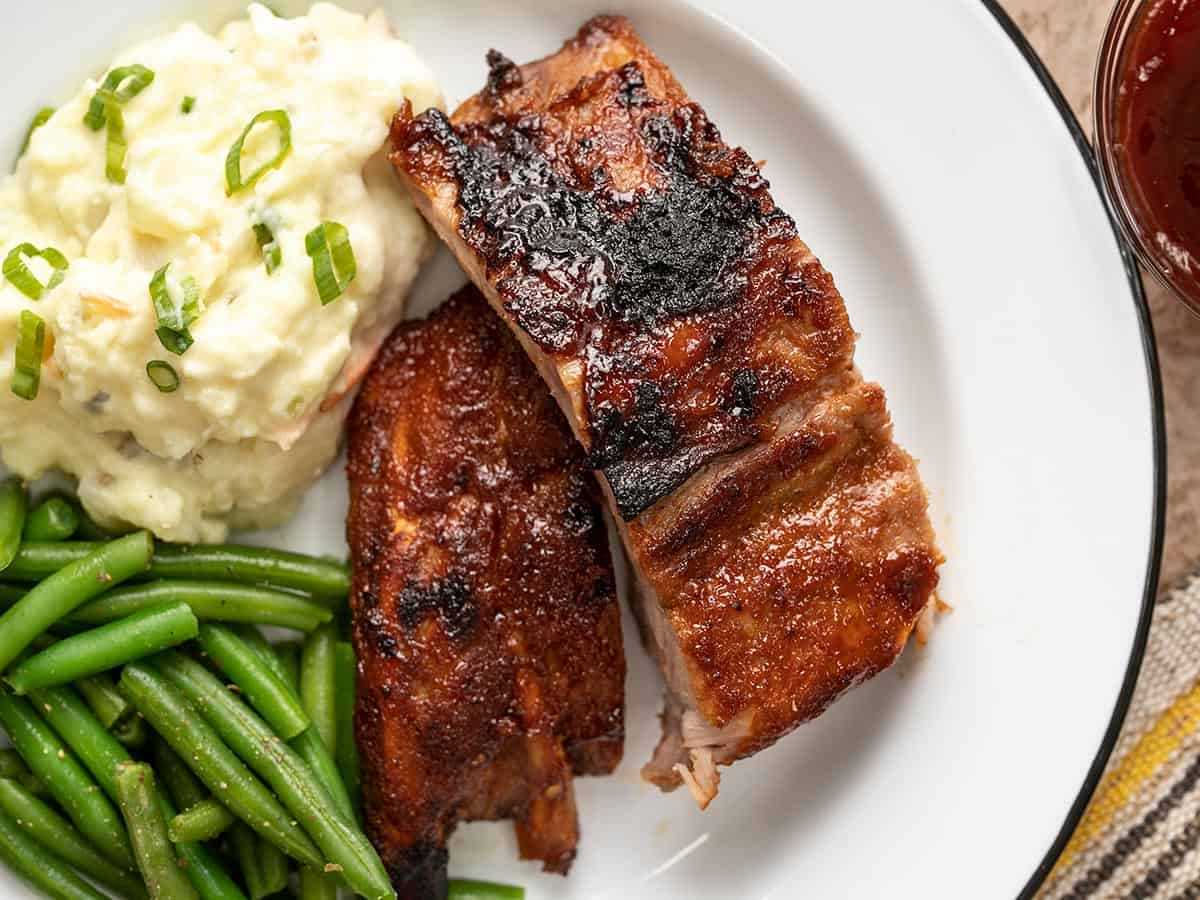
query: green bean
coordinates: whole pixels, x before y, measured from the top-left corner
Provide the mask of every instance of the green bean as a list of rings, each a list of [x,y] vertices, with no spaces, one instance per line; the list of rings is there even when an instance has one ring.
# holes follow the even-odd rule
[[[157,780],[168,788],[165,792],[160,785],[158,793],[164,816],[169,820],[175,817],[174,806],[167,794],[168,790],[180,805],[193,805],[208,797],[208,793],[170,746],[159,735],[153,735],[150,748]],[[245,896],[230,877],[220,862],[201,842],[183,842],[176,845],[177,850],[186,862],[186,870],[189,878],[204,900],[246,900]]]
[[[260,895],[261,878],[258,869],[258,835],[243,822],[237,821],[229,830],[229,846],[236,861],[247,896],[252,900],[256,900]]]
[[[80,761],[110,798],[117,801],[116,769],[131,758],[128,752],[116,739],[92,714],[77,693],[65,686],[39,689],[31,693],[30,699],[48,723]]]
[[[231,826],[236,819],[228,809],[210,796],[174,816],[168,825],[168,831],[173,842],[206,841],[214,839]]]
[[[119,691],[111,677],[103,673],[73,681],[73,687],[83,699],[86,709],[78,703],[78,699],[69,688],[64,688],[65,703],[72,705],[71,718],[81,723],[89,723],[88,730],[106,729],[123,747],[141,747],[146,741],[146,730],[142,719]],[[64,740],[74,749],[72,733],[51,722]],[[44,696],[38,703],[43,707],[43,714],[47,716],[46,700]],[[65,710],[58,715],[67,715]],[[85,767],[89,763],[85,757]],[[33,642],[36,646],[41,640]]]
[[[19,600],[23,598],[29,587],[12,584],[0,584],[0,608],[5,610],[16,604]]]
[[[72,822],[106,858],[119,865],[132,868],[134,861],[126,833],[118,813],[77,759],[25,699],[0,692],[0,721],[17,751],[31,771],[41,779]]]
[[[203,843],[193,842],[176,843],[176,850],[186,863],[185,868],[188,878],[204,900],[248,900],[225,870],[222,864],[208,849]],[[164,817],[174,817],[174,811],[160,788],[158,795]]]
[[[49,806],[14,780],[0,777],[0,809],[44,848],[63,859],[87,876],[127,897],[142,898],[146,896],[141,881],[128,872],[114,865],[98,853],[76,829]]]
[[[262,654],[249,646],[233,631],[223,626],[206,624],[199,631],[200,644],[225,675],[235,683],[249,703],[257,710],[280,737],[287,740],[304,731],[310,724],[308,717],[290,689],[273,672]],[[275,657],[268,648],[266,653],[267,657]]]
[[[119,691],[111,677],[105,673],[85,678],[79,679],[74,685],[99,721],[106,728],[111,729],[120,722],[136,715],[132,707]]]
[[[310,594],[328,604],[340,603],[349,593],[349,574],[346,566],[332,561],[279,550],[240,545],[161,545],[156,549],[149,571],[150,576],[178,579],[223,581],[280,588]],[[92,552],[99,545],[93,542],[66,542],[30,543],[21,547],[4,577],[12,580],[37,581]]]
[[[337,900],[338,892],[337,881],[329,875],[315,869],[303,869],[300,873],[300,900]]]
[[[329,805],[325,793],[311,770],[294,750],[284,742],[241,700],[223,687],[219,679],[201,665],[172,650],[158,657],[161,671],[200,711],[237,753],[265,779],[322,850],[330,865],[338,866],[347,884],[361,895],[376,900],[395,897],[387,873],[370,843],[351,821]]]
[[[356,821],[355,804],[342,779],[331,749],[327,747],[315,728],[310,728],[290,741],[291,746],[309,766],[330,803],[351,822]],[[300,661],[303,645],[287,642],[268,646],[264,640],[262,645],[267,651],[274,650],[276,670],[285,672],[288,684],[295,696],[299,697],[300,685]]]
[[[49,542],[66,540],[74,534],[80,525],[80,516],[74,505],[61,496],[51,496],[39,503],[26,517],[22,534],[22,542]]]
[[[148,532],[142,531],[106,544],[96,545],[94,550],[72,562],[36,585],[15,605],[0,616],[0,671],[5,670],[33,639],[72,610],[121,581],[145,569],[153,549],[153,542]],[[40,546],[68,546],[64,544],[45,544]]]
[[[340,774],[358,817],[360,802],[360,762],[354,727],[354,715],[356,699],[356,659],[352,646],[347,642],[339,641],[336,647],[335,659],[336,665],[336,689],[337,739],[335,755]]]
[[[115,538],[104,537],[91,540],[28,542],[22,544],[9,567],[3,573],[6,580],[26,582],[38,582],[52,575],[68,565],[78,561]],[[85,526],[81,524],[81,532]]]
[[[187,809],[209,798],[208,791],[174,750],[161,736],[156,734],[151,737],[150,757],[159,779],[164,784],[173,803],[181,809]]]
[[[218,582],[158,580],[139,584],[132,584],[110,592],[75,610],[64,622],[74,625],[93,625],[104,624],[164,602],[178,600],[187,603],[199,620],[277,626],[306,632],[331,619],[332,613],[326,608],[296,595],[265,588]]]
[[[334,757],[314,729],[309,728],[290,741],[292,747],[311,768],[328,800],[350,820],[354,822],[354,804],[340,778]],[[247,644],[258,652],[276,674],[285,678],[292,695],[299,702],[300,661],[301,645],[289,642],[271,645],[256,628],[247,628],[239,632]]]
[[[288,870],[285,858],[273,847],[266,843],[243,823],[237,822],[230,832],[230,842],[241,871],[247,894],[251,900],[259,900],[283,890],[287,885]]]
[[[49,795],[49,793],[44,783],[28,769],[16,751],[11,748],[2,748],[0,752],[0,777],[8,778],[17,781],[30,792],[40,797]]]
[[[337,722],[335,702],[336,678],[336,633],[331,625],[325,625],[311,633],[305,641],[301,658],[300,679],[300,697],[306,711],[321,739],[331,751],[336,747],[336,728]]]
[[[188,764],[217,800],[267,839],[305,865],[320,864],[321,854],[266,787],[246,767],[209,723],[197,715],[192,703],[155,668],[144,662],[128,664],[122,672],[119,685],[150,724]],[[228,694],[223,685],[213,676],[221,696]],[[178,656],[172,650],[158,658]]]
[[[261,886],[266,892],[263,896],[275,894],[287,888],[289,868],[287,859],[278,849],[259,838],[259,865],[258,869],[261,879]]]
[[[449,883],[448,900],[522,900],[525,896],[525,891],[523,887],[473,880],[458,879],[452,879]]]
[[[349,593],[350,583],[348,568],[342,563],[285,551],[251,546],[231,545],[169,545],[155,559],[155,569],[165,577],[200,578],[248,583],[299,591],[318,597],[327,598],[327,602],[343,601]]]
[[[334,758],[337,742],[335,693],[336,689],[336,638],[332,626],[324,626],[305,640],[300,662],[300,682],[301,700],[314,726],[293,741],[293,746],[311,768],[321,786],[338,811],[352,824],[357,821],[353,802],[342,778]]]
[[[56,900],[109,900],[84,880],[56,856],[44,850],[5,814],[0,814],[0,859],[32,885]]]
[[[188,605],[177,601],[148,609],[112,623],[98,627],[61,640],[41,652],[18,663],[8,674],[5,679],[16,693],[23,694],[34,688],[63,684],[119,666],[125,663],[151,655],[196,637],[199,623]]]
[[[256,625],[243,625],[232,628],[245,645],[257,654],[262,661],[283,683],[288,684],[286,671],[276,651],[279,646],[269,642]]]
[[[293,641],[284,641],[273,644],[274,654],[278,661],[279,668],[277,672],[297,696],[299,696],[299,682],[300,660],[302,652],[302,643]]]
[[[27,493],[18,478],[7,478],[0,486],[0,570],[6,569],[16,557],[21,541],[21,536],[27,512]]]
[[[342,780],[334,757],[314,728],[311,727],[290,742],[290,746],[302,759],[316,778],[317,784],[328,803],[332,804],[333,810],[352,824],[357,822],[352,801]]]
[[[156,794],[154,773],[146,763],[129,763],[120,767],[116,778],[121,808],[133,845],[138,865],[150,895],[155,900],[200,900],[200,896],[182,869],[174,847],[168,836],[166,823]]]

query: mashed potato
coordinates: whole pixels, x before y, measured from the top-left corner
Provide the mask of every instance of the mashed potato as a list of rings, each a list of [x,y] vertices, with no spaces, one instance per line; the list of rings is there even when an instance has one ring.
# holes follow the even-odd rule
[[[153,82],[123,105],[126,183],[106,178],[107,129],[92,130],[82,122],[99,82],[89,82],[35,131],[15,173],[0,184],[0,255],[23,243],[58,249],[70,263],[62,282],[33,301],[5,278],[0,284],[0,452],[6,465],[27,478],[58,468],[77,478],[80,499],[93,517],[146,527],[167,540],[221,540],[232,522],[278,520],[333,459],[348,398],[379,343],[402,313],[404,297],[429,247],[427,232],[381,153],[391,116],[405,97],[418,109],[441,102],[430,72],[378,13],[365,18],[319,2],[306,17],[282,20],[260,5],[213,37],[190,24],[122,53],[112,66],[139,64],[154,72]],[[280,109],[289,114],[291,154],[250,188],[226,196],[226,154],[258,112]],[[199,290],[201,311],[189,328],[195,342],[181,356],[167,351],[159,340],[149,286],[154,273],[168,263],[174,299],[189,275]],[[358,272],[340,297],[322,306],[304,236],[325,220],[346,226]],[[26,401],[9,390],[21,310],[33,311],[45,321],[47,344],[38,396]],[[258,125],[245,141],[242,170],[246,175],[278,152],[279,129]],[[281,265],[269,274],[253,226],[264,223],[271,228],[281,251]],[[166,360],[179,376],[178,389],[163,393],[146,374],[150,360]],[[41,283],[49,282],[49,265],[38,258],[24,260]]]

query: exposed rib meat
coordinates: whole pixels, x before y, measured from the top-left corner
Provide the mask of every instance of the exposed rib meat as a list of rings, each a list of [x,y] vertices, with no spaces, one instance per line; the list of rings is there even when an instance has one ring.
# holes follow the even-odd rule
[[[349,420],[350,542],[354,574],[351,600],[360,670],[356,731],[362,757],[366,825],[403,900],[440,900],[446,895],[446,839],[459,820],[512,818],[523,858],[541,859],[547,871],[567,873],[579,839],[572,775],[610,773],[622,753],[624,661],[611,562],[591,475],[556,406],[520,348],[473,287],[465,289],[424,322],[404,323],[391,335],[367,377]]]
[[[600,475],[637,574],[640,624],[670,684],[663,741],[644,774],[666,789],[686,782],[703,806],[717,792],[717,767],[765,747],[894,660],[934,592],[940,560],[926,512],[926,496],[911,458],[893,443],[882,389],[863,381],[853,362],[855,336],[833,279],[797,235],[793,220],[777,207],[753,157],[724,143],[718,130],[622,18],[602,17],[589,21],[558,53],[520,68],[493,51],[487,86],[448,117],[438,111],[398,113],[393,126],[393,162],[424,213],[536,362]]]

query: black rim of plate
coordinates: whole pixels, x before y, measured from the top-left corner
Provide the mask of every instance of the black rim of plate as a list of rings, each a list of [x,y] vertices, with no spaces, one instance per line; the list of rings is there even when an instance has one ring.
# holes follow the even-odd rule
[[[1150,554],[1147,564],[1141,610],[1122,686],[1103,739],[1076,797],[1054,841],[1018,896],[1018,900],[1031,899],[1048,876],[1082,817],[1107,764],[1128,710],[1143,658],[1158,586],[1165,522],[1166,474],[1166,439],[1161,375],[1150,312],[1135,258],[1120,231],[1117,221],[1101,187],[1093,149],[1082,127],[1049,70],[1016,24],[995,0],[981,0],[1030,66],[1061,116],[1102,199],[1125,269],[1134,305],[1138,315],[1149,385],[1154,439],[1154,501]]]

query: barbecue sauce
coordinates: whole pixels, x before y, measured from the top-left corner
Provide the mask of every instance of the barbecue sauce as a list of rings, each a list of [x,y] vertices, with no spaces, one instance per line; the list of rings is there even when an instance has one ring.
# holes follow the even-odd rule
[[[1149,4],[1131,36],[1120,74],[1115,123],[1119,165],[1136,215],[1162,264],[1170,268],[1170,277],[1200,288],[1200,3],[1195,0],[1159,0]]]

